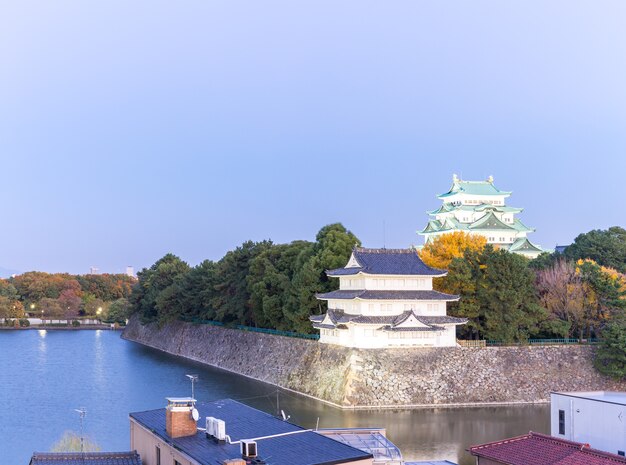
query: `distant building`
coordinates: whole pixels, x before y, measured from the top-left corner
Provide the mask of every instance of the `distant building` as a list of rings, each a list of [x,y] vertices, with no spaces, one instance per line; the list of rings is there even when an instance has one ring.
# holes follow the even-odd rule
[[[551,432],[553,436],[573,441],[588,443],[594,448],[624,456],[626,452],[626,392],[618,392],[591,391],[592,392],[551,393]]]
[[[52,453],[48,452],[42,453],[36,452],[32,457],[30,461],[30,465],[121,465],[142,465],[141,457],[134,451],[132,452],[66,452]]]
[[[559,254],[561,254],[565,253],[565,249],[567,249],[568,245],[556,245],[555,248],[555,252]]]
[[[100,274],[99,273],[99,268],[95,267],[91,266],[93,267],[90,267],[90,271],[89,274],[94,275]]]
[[[485,237],[488,243],[500,248],[533,258],[546,251],[539,246],[530,242],[527,236],[533,229],[523,224],[515,215],[522,212],[522,208],[507,206],[505,200],[511,195],[511,191],[502,191],[496,188],[491,176],[485,181],[463,181],[453,174],[453,183],[449,191],[438,196],[443,202],[438,209],[428,212],[430,219],[427,225],[417,233],[424,236],[426,243],[438,236],[455,231],[463,231],[473,235],[480,235]]]
[[[626,464],[626,458],[592,448],[587,444],[565,440],[533,432],[524,435],[499,441],[470,447],[468,451],[476,458],[476,465],[611,465]]]
[[[282,420],[230,399],[205,403],[201,403],[189,398],[169,398],[167,408],[131,413],[130,418],[131,447],[139,452],[145,465],[232,465],[261,464],[282,465],[374,465],[373,456],[369,453]]]
[[[127,266],[126,269],[125,274],[130,277],[135,277],[134,267],[132,266]]]
[[[358,348],[381,348],[399,346],[418,346],[427,347],[456,346],[456,326],[467,323],[466,319],[447,316],[447,302],[458,300],[458,296],[446,294],[433,290],[432,278],[445,276],[447,271],[430,268],[421,260],[415,249],[378,249],[354,248],[346,267],[327,271],[327,276],[339,278],[339,290],[317,295],[317,299],[328,301],[327,314],[310,316],[313,327],[320,330],[320,342]]]

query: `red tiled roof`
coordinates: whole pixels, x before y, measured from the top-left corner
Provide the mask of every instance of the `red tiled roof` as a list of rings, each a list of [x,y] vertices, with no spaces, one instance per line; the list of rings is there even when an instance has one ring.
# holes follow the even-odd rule
[[[495,442],[469,447],[469,451],[472,455],[487,458],[508,465],[605,465],[626,464],[626,458],[606,452],[590,448],[588,444],[573,442],[534,432],[528,434]]]

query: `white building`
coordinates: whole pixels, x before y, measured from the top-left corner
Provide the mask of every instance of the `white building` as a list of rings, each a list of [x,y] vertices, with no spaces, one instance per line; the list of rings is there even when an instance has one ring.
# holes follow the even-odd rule
[[[466,319],[447,316],[447,302],[458,300],[458,296],[445,294],[432,289],[432,278],[446,276],[446,271],[431,268],[424,264],[414,249],[377,249],[355,248],[347,265],[343,268],[327,271],[327,276],[339,278],[339,290],[317,295],[317,299],[328,301],[328,313],[310,317],[314,327],[320,330],[320,342],[358,348],[382,348],[398,346],[422,346],[427,347],[456,346],[456,325],[467,323]]]
[[[444,203],[437,209],[428,213],[431,218],[425,228],[417,233],[425,237],[426,242],[437,236],[456,231],[463,231],[470,234],[484,236],[488,243],[500,248],[534,258],[545,250],[530,242],[526,235],[535,230],[523,224],[515,215],[522,212],[522,208],[511,207],[506,205],[506,200],[512,193],[508,191],[502,191],[496,188],[491,176],[485,181],[463,181],[453,174],[453,183],[449,191],[437,197]]]
[[[626,452],[626,393],[620,392],[591,391],[589,392],[551,393],[551,435],[555,437],[588,444],[593,448],[624,456]]]

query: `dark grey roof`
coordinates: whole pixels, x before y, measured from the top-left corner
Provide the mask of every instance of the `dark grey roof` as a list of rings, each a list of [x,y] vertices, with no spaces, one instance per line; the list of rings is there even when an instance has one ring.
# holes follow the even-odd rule
[[[333,440],[311,431],[307,431],[296,425],[277,419],[271,415],[230,399],[207,403],[198,402],[196,406],[200,415],[200,426],[204,428],[204,418],[211,416],[225,421],[226,433],[233,441],[256,438],[290,432],[303,431],[302,433],[264,439],[258,441],[258,458],[271,458],[271,465],[333,465],[339,463],[368,459],[373,455]],[[173,439],[168,436],[165,430],[165,408],[150,411],[130,413],[130,417],[138,422],[163,440],[191,457],[202,465],[214,465],[226,460],[240,457],[240,444],[218,444],[207,438],[204,432],[199,432],[195,435]]]
[[[357,315],[347,314],[342,310],[329,309],[328,314],[332,322],[336,325],[351,323],[383,325],[395,326],[403,322],[412,315],[419,321],[424,324],[429,326],[451,324],[463,324],[467,323],[468,319],[444,315],[438,316],[430,316],[418,315],[412,310],[405,311],[398,315]],[[316,328],[333,329],[337,326],[318,323],[324,320],[325,315],[316,315],[309,318]],[[441,331],[441,328],[436,329]]]
[[[416,331],[421,332],[431,332],[442,331],[446,328],[436,326],[418,327],[400,327],[386,326],[381,330],[385,331],[398,332],[398,331],[403,332],[412,332]]]
[[[377,300],[435,300],[454,301],[459,299],[459,296],[447,294],[432,290],[411,290],[407,291],[393,290],[337,290],[328,293],[316,294],[316,297],[321,300],[336,299],[356,299],[354,298]]]
[[[77,452],[63,452],[57,453],[43,452],[45,453],[38,452],[34,453],[30,461],[30,465],[141,465],[142,461],[138,453],[134,451],[132,452],[87,452],[83,453]]]
[[[432,268],[426,265],[419,257],[415,249],[379,249],[353,248],[353,255],[360,267],[342,268],[327,271],[327,276],[334,276],[351,275],[361,272],[367,274],[396,275],[411,275],[434,276],[444,275],[446,271]]]

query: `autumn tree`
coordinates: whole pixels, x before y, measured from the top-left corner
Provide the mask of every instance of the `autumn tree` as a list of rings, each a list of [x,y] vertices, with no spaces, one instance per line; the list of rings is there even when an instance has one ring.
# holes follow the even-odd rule
[[[49,319],[60,318],[65,316],[64,310],[63,308],[57,299],[47,298],[47,297],[39,300],[38,307],[38,311],[41,312],[41,317],[44,319]]]
[[[81,438],[75,431],[66,431],[60,439],[52,446],[51,451],[56,453],[61,452],[97,452],[101,450],[100,446],[89,437],[85,437]]]
[[[468,249],[479,252],[483,250],[487,243],[487,239],[481,235],[474,235],[461,231],[456,231],[449,233],[440,235],[431,240],[423,246],[419,253],[420,258],[429,266],[438,269],[447,270],[453,259],[463,257],[466,250]]]
[[[23,304],[18,300],[10,297],[0,296],[0,318],[9,319],[24,318],[24,313]]]

